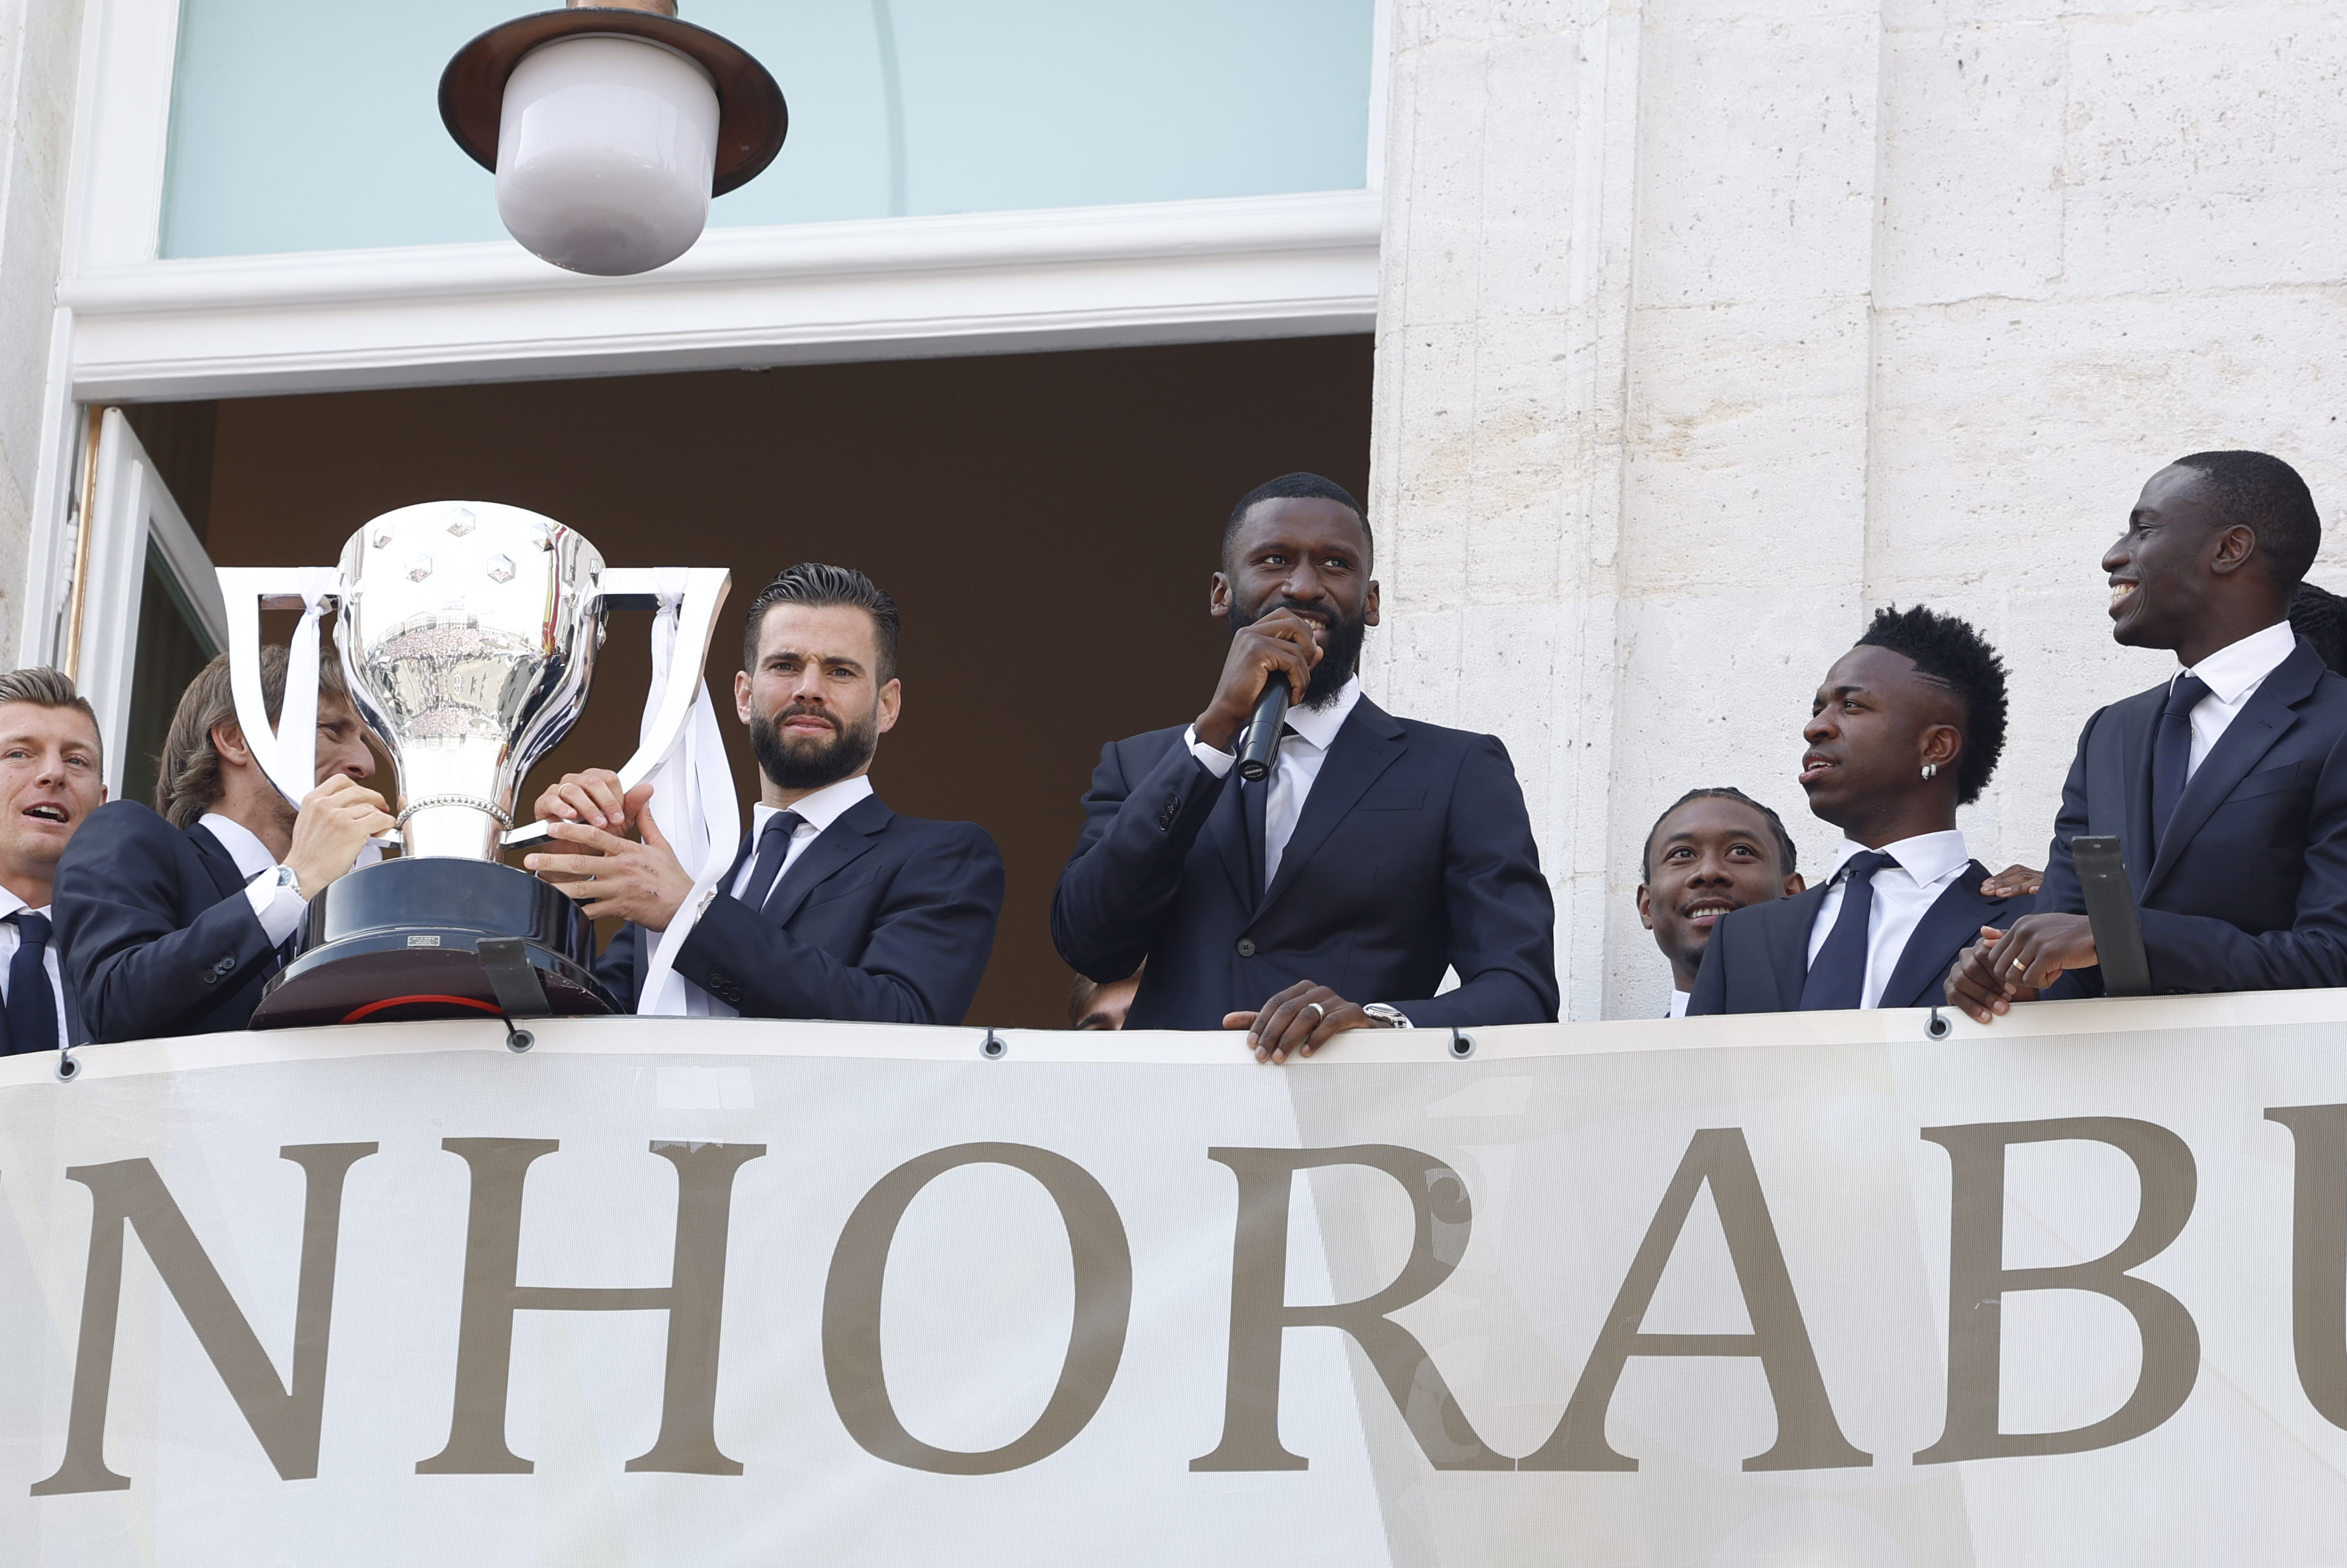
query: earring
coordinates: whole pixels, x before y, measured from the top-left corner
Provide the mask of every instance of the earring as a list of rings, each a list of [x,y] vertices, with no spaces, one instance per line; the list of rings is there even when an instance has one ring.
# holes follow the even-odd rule
[[[1937,770],[1935,764],[1927,763],[1921,768],[1921,776],[1923,780],[1928,782],[1935,776]]]

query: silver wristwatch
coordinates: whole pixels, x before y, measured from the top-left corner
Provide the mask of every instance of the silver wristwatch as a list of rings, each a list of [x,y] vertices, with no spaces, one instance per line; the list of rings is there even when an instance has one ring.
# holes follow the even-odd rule
[[[1414,1025],[1408,1016],[1390,1004],[1377,1002],[1363,1005],[1362,1011],[1383,1027],[1410,1030]]]
[[[274,867],[273,886],[280,890],[292,890],[298,898],[303,897],[297,874],[290,866],[281,864]]]

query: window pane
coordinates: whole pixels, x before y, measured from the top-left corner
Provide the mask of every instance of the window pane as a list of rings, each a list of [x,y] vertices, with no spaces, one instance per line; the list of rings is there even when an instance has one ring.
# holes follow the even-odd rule
[[[150,549],[142,587],[130,706],[127,727],[123,798],[153,805],[158,777],[157,760],[181,693],[214,653],[176,584]]]
[[[1365,182],[1373,0],[684,0],[682,15],[743,44],[773,71],[790,102],[793,129],[779,159],[763,176],[712,206],[713,227],[1358,189]],[[162,238],[164,256],[209,256],[502,239],[490,177],[457,150],[438,120],[436,87],[446,62],[475,33],[534,7],[510,0],[410,0],[394,8],[297,0],[184,0]]]

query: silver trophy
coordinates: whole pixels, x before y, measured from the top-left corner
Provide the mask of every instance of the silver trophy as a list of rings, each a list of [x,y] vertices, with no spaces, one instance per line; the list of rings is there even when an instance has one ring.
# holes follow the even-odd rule
[[[542,825],[517,824],[518,792],[529,769],[566,735],[586,703],[608,610],[674,605],[677,635],[667,683],[620,781],[630,788],[669,755],[692,711],[715,619],[731,584],[724,569],[608,569],[591,542],[560,523],[521,508],[483,502],[440,502],[403,507],[374,519],[346,541],[338,569],[219,569],[229,613],[232,682],[241,723],[267,774],[296,803],[314,785],[314,683],[306,682],[323,612],[339,610],[333,640],[353,699],[397,765],[399,858],[343,876],[311,904],[304,950],[273,982],[255,1015],[254,1027],[526,1010],[607,1011],[611,1004],[591,979],[592,927],[566,897],[497,858],[501,848],[545,835]],[[261,609],[302,609],[279,725],[268,724],[258,675]]]

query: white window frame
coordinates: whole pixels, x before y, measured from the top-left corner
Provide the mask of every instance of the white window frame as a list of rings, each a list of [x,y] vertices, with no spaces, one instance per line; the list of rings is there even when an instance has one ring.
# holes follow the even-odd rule
[[[1302,195],[712,230],[685,258],[642,278],[593,279],[558,272],[508,241],[210,259],[158,260],[180,0],[87,0],[74,149],[26,604],[14,635],[19,662],[56,661],[70,599],[78,405],[366,389],[381,387],[1359,333],[1376,326],[1389,0],[1378,0],[1366,190]]]
[[[73,313],[72,375],[79,400],[189,398],[867,359],[1361,332],[1375,326],[1379,217],[1377,190],[712,230],[681,261],[641,278],[596,279],[561,272],[507,242],[158,261],[179,0],[89,0],[85,25],[81,112],[60,302]],[[1371,187],[1382,161],[1382,60],[1372,79]]]
[[[211,561],[120,410],[108,408],[100,422],[88,512],[93,525],[82,615],[77,686],[99,716],[109,797],[121,797],[139,620],[150,549],[193,610],[214,653],[228,648],[227,607]]]

